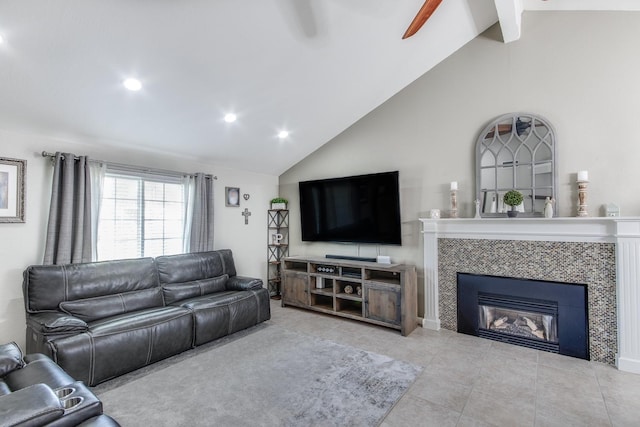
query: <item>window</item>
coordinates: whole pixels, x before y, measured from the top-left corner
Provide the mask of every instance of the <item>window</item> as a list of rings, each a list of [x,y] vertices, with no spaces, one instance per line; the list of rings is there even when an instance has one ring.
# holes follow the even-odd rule
[[[98,260],[146,257],[183,253],[183,237],[185,210],[185,186],[179,178],[139,176],[128,174],[107,172],[104,179],[97,240]]]

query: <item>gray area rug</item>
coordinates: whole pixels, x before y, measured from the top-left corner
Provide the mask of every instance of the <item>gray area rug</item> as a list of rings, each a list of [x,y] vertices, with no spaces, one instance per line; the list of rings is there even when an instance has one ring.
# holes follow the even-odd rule
[[[422,367],[330,341],[289,331],[274,325],[263,324],[174,357],[102,384],[93,389],[103,402],[105,412],[115,418],[123,427],[138,426],[377,426],[417,377]]]

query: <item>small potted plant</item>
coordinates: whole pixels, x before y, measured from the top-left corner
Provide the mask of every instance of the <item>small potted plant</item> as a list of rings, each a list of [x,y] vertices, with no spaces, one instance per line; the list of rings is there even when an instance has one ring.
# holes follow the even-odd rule
[[[271,209],[273,210],[277,210],[286,209],[287,207],[288,200],[285,199],[280,197],[278,197],[271,200]]]
[[[504,194],[503,200],[505,204],[511,206],[511,210],[507,212],[508,217],[516,217],[519,212],[515,208],[523,202],[523,194],[516,190],[511,190]]]

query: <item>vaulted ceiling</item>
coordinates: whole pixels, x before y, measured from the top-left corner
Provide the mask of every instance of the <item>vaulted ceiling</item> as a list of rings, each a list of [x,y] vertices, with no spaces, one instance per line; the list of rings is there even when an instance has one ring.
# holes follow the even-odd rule
[[[519,39],[522,10],[640,10],[639,1],[623,0],[444,0],[424,26],[412,37],[403,41],[401,37],[424,0],[4,0],[0,1],[0,128],[75,140],[85,140],[181,155],[277,176],[363,117],[500,19],[505,42]],[[139,79],[143,88],[133,93],[121,85],[130,76]],[[228,124],[223,117],[232,112],[238,120]],[[285,139],[277,136],[283,129],[290,133]]]

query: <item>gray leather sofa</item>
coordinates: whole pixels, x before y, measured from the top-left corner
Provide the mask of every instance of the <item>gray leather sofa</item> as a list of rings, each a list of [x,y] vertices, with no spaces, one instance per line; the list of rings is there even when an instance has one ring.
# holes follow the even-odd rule
[[[270,318],[269,296],[261,280],[237,275],[231,250],[224,249],[216,251],[137,259],[54,266],[29,266],[24,273],[23,289],[27,316],[27,352],[43,353],[49,356],[73,377],[91,386],[224,336],[257,324]]]
[[[0,425],[4,427],[25,426],[44,426],[55,427],[72,426],[95,427],[116,427],[120,425],[109,416],[103,414],[102,403],[85,385],[73,379],[49,358],[41,354],[31,354],[23,356],[21,349],[14,343],[0,345]]]

